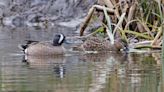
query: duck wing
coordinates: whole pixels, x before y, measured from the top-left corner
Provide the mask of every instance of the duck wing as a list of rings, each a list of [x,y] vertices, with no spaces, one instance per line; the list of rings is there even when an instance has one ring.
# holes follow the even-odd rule
[[[19,46],[17,47],[23,51],[25,51],[25,49],[29,47],[29,46],[33,44],[33,45],[37,43],[39,43],[39,41],[29,40],[24,40],[27,42],[24,44],[17,45]]]

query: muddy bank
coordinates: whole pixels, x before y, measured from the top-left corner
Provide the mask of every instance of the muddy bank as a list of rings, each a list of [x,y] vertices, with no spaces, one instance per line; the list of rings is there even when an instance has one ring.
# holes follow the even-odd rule
[[[52,0],[4,0],[0,0],[0,11],[1,23],[5,26],[9,26],[13,28],[18,27],[28,27],[39,26],[44,28],[52,26],[52,27],[56,26],[60,26],[64,27],[73,28],[74,30],[78,28],[79,24],[81,23],[83,18],[85,17],[88,10],[92,5],[96,3],[96,1],[94,0]]]

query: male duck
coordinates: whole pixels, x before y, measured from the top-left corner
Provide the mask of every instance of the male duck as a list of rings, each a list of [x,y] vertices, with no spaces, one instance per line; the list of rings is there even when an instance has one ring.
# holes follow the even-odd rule
[[[65,37],[63,34],[56,34],[54,37],[53,42],[46,42],[32,41],[28,41],[27,44],[23,45],[20,46],[22,50],[23,50],[26,55],[38,56],[47,55],[60,55],[64,54],[65,50],[65,49],[62,45],[63,41],[64,43]]]

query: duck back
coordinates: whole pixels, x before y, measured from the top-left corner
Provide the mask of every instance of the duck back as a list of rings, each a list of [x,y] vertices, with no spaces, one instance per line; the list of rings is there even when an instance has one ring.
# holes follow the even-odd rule
[[[63,46],[53,46],[50,42],[46,42],[42,43],[44,42],[40,42],[36,44],[31,44],[25,51],[26,54],[29,55],[37,56],[38,55],[60,55],[64,54],[65,50]]]

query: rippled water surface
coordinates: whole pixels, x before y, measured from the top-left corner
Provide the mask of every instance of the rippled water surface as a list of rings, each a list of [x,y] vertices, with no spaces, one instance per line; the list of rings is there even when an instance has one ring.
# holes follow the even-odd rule
[[[140,54],[132,53],[126,55],[121,53],[109,53],[87,54],[72,54],[60,57],[28,57],[27,62],[24,62],[24,57],[22,52],[18,49],[18,44],[23,43],[28,39],[41,40],[47,40],[52,39],[51,37],[54,31],[48,31],[34,30],[28,31],[25,29],[2,29],[0,32],[0,65],[1,69],[0,74],[0,92],[162,92],[162,74],[160,57],[160,53],[144,53]]]

